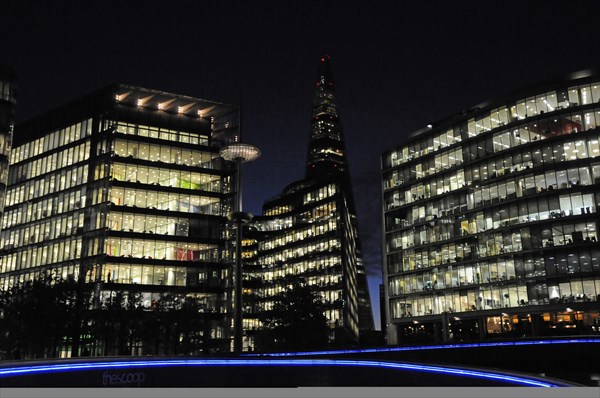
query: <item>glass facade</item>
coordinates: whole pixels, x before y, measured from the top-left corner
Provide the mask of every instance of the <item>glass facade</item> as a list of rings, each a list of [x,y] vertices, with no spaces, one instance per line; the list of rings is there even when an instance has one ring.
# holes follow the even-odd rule
[[[267,203],[264,208],[265,216],[256,220],[253,226],[260,232],[261,237],[258,241],[256,261],[260,267],[260,271],[253,274],[264,282],[258,292],[262,298],[262,310],[269,310],[282,292],[296,284],[302,282],[312,287],[320,296],[327,309],[325,314],[332,328],[348,328],[353,338],[357,338],[358,334],[356,279],[356,263],[351,261],[347,256],[343,246],[347,244],[343,235],[344,223],[349,221],[350,216],[344,206],[344,197],[341,185],[331,177],[328,181],[315,182],[289,195],[283,195],[277,200]],[[289,211],[277,216],[269,216],[273,210],[282,207],[282,203]]]
[[[259,315],[270,310],[283,292],[299,283],[307,284],[320,297],[326,308],[325,313],[331,331],[330,339],[338,344],[357,342],[360,329],[368,329],[368,325],[361,325],[359,315],[359,286],[358,279],[362,276],[356,270],[361,269],[360,252],[357,248],[358,240],[355,218],[348,209],[345,193],[346,187],[338,175],[333,174],[314,180],[305,180],[264,205],[263,216],[255,217],[245,236],[244,250],[245,264],[244,294],[245,327],[248,337],[246,344],[252,348],[252,331],[262,328]]]
[[[330,59],[328,56],[324,56],[319,64],[316,86],[317,87],[313,103],[313,116],[311,126],[311,132],[307,157],[306,176],[311,177],[337,170],[342,171],[346,168],[345,147],[342,130],[335,100],[335,91]]]
[[[384,278],[386,282],[388,334],[391,344],[421,337],[438,341],[461,337],[457,330],[477,329],[478,337],[517,333],[525,335],[567,333],[563,325],[579,332],[599,332],[600,282],[600,253],[597,209],[600,202],[600,128],[600,77],[592,76],[558,82],[552,87],[472,110],[416,133],[406,144],[382,154],[384,233]],[[582,322],[561,323],[555,320],[572,315]]]
[[[231,304],[230,259],[227,241],[226,218],[234,198],[231,181],[234,171],[217,155],[221,145],[239,139],[237,107],[135,87],[119,85],[101,91],[41,118],[17,126],[17,131],[27,138],[16,144],[10,153],[11,164],[1,236],[0,284],[3,288],[31,279],[44,272],[51,272],[66,278],[80,279],[93,286],[100,302],[123,290],[140,292],[142,306],[148,309],[163,295],[172,294],[199,299],[207,315],[204,333],[212,337],[211,350],[229,351],[229,337]]]

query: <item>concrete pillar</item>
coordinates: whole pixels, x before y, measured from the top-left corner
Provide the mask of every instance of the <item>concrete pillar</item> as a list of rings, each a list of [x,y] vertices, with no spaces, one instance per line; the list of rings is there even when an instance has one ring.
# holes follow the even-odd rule
[[[442,341],[444,342],[448,342],[450,341],[449,334],[449,317],[447,312],[443,312],[442,315],[441,319],[442,327]]]
[[[531,336],[534,337],[538,337],[540,332],[541,320],[541,315],[539,314],[531,314]]]
[[[395,345],[399,344],[398,328],[396,324],[395,324],[391,322],[389,324],[388,322],[387,335],[387,344],[390,345]]]
[[[481,340],[485,339],[487,334],[487,330],[486,317],[481,317],[478,319],[478,323],[479,339]]]

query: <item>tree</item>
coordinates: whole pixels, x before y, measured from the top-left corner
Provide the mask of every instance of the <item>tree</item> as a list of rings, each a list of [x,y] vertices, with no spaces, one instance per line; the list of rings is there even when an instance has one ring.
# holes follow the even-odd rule
[[[105,297],[100,308],[95,309],[89,312],[89,317],[93,326],[92,333],[102,349],[98,354],[106,356],[111,355],[131,355],[132,350],[136,343],[141,339],[142,335],[144,312],[140,293],[132,291],[119,290],[117,291],[111,291],[109,295]]]
[[[139,353],[135,348],[142,347],[144,354],[151,353],[155,355],[198,355],[207,348],[210,336],[209,323],[204,313],[199,298],[188,296],[184,292],[164,295],[149,307],[143,306],[142,295],[137,289],[110,291],[101,298],[97,305],[92,305],[92,286],[80,286],[74,278],[64,279],[51,274],[42,274],[32,280],[19,283],[5,290],[0,289],[0,359],[22,359],[56,357],[69,348],[72,356],[105,355],[135,355]]]
[[[201,310],[200,298],[187,296],[183,293],[176,294],[166,294],[153,302],[150,311],[146,311],[142,320],[141,329],[142,329],[141,338],[144,348],[144,352],[156,355],[200,355],[205,348],[205,341],[211,336],[206,329],[208,323]]]
[[[24,358],[34,358],[57,357],[60,349],[72,335],[75,324],[75,282],[71,279],[64,280],[54,275],[48,274],[43,274],[32,280],[19,283],[5,290],[0,290],[0,353],[0,357],[19,359]]]
[[[324,314],[325,308],[321,298],[306,284],[297,284],[292,288],[285,291],[281,296],[280,300],[275,303],[272,309],[263,318],[264,325],[270,330],[262,336],[262,342],[258,343],[260,350],[268,350],[272,342],[272,348],[284,350],[301,350],[318,349],[326,347],[328,342],[328,333],[327,320]]]

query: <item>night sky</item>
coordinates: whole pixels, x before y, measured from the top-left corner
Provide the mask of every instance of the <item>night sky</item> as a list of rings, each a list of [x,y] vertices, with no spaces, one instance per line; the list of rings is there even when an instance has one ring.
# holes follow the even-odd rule
[[[17,113],[20,122],[114,82],[119,82],[224,102],[242,105],[242,140],[260,146],[263,157],[244,168],[244,209],[259,215],[264,200],[279,194],[287,184],[303,178],[317,66],[322,53],[331,55],[337,92],[337,102],[346,140],[376,324],[379,319],[378,285],[381,281],[380,153],[402,143],[413,131],[479,103],[573,71],[600,67],[600,1],[372,1],[365,2],[323,1],[27,1],[0,0],[0,62],[14,67],[21,77]]]

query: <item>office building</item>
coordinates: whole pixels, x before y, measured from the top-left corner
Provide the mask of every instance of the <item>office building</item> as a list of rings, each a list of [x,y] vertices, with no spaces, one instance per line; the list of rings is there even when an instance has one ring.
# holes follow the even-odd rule
[[[330,58],[326,56],[320,60],[314,101],[305,179],[290,184],[284,189],[282,194],[265,202],[262,216],[255,217],[249,237],[246,241],[248,245],[246,266],[248,300],[246,300],[247,314],[245,322],[247,329],[256,329],[261,327],[259,320],[251,315],[269,310],[282,292],[298,283],[304,283],[310,286],[319,294],[326,306],[325,314],[331,329],[330,339],[336,344],[350,344],[358,341],[360,329],[373,329],[373,320],[358,231],[356,214],[342,129],[335,100]]]
[[[200,304],[199,317],[205,321],[203,329],[203,351],[230,351],[231,275],[227,244],[227,218],[234,196],[231,181],[234,170],[219,157],[219,147],[239,139],[239,107],[189,97],[125,85],[114,85],[18,125],[10,158],[10,168],[0,243],[0,286],[5,288],[49,272],[66,279],[73,278],[93,287],[97,305],[101,305],[119,292],[138,293],[143,307],[149,309],[168,294],[178,300],[193,298]],[[149,351],[133,340],[128,354],[145,354]],[[2,123],[3,155],[8,151],[6,128]],[[98,345],[95,354],[111,354],[117,352]],[[15,98],[2,96],[2,103]]]
[[[465,339],[599,333],[600,287],[600,256],[598,207],[600,203],[600,73],[592,71],[577,73],[467,110],[415,132],[406,142],[382,154],[384,277],[387,303],[388,343],[393,344],[414,341],[447,341]]]

